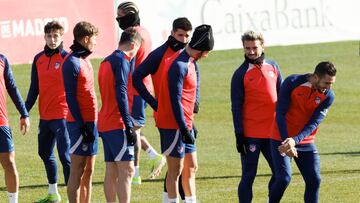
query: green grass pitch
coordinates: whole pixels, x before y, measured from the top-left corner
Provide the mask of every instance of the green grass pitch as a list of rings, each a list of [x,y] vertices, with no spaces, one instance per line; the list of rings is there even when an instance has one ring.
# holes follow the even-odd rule
[[[320,202],[356,203],[360,201],[360,123],[360,90],[359,86],[360,72],[359,42],[354,41],[326,43],[310,45],[283,46],[269,47],[265,49],[266,57],[277,61],[284,77],[294,73],[312,72],[316,64],[323,60],[329,60],[335,63],[338,70],[337,78],[334,89],[336,95],[334,104],[331,108],[316,137],[316,142],[320,153],[322,180],[320,191]],[[233,72],[244,60],[242,49],[237,50],[213,51],[208,58],[200,61],[201,85],[200,111],[195,120],[199,132],[199,136],[197,141],[199,168],[197,175],[197,195],[199,202],[237,202],[237,186],[241,176],[241,167],[239,155],[236,151],[232,123],[230,104],[230,82]],[[16,152],[16,161],[20,179],[19,202],[23,203],[33,202],[47,193],[47,182],[44,166],[37,154],[37,138],[38,110],[36,105],[31,112],[31,131],[26,137],[21,136],[18,127],[19,115],[8,96],[8,112],[12,128]],[[164,173],[157,180],[149,180],[147,176],[150,169],[148,160],[143,151],[141,161],[141,173],[144,181],[142,185],[132,187],[132,202],[161,202]],[[100,141],[93,182],[93,189],[92,202],[105,202],[103,190],[103,180],[105,169],[102,146]],[[258,169],[258,176],[253,185],[254,197],[253,202],[266,202],[267,196],[267,185],[270,175],[270,170],[262,157]],[[283,202],[303,202],[304,183],[294,163],[293,164],[293,178],[283,198]],[[12,66],[13,72],[22,95],[25,99],[30,83],[31,64]],[[150,108],[147,108],[147,125],[143,131],[154,147],[159,151],[159,135],[154,126]],[[0,203],[7,201],[3,170],[0,168]],[[59,187],[62,197],[66,199],[66,189],[63,183],[62,169],[59,165]],[[100,60],[92,60],[96,79]],[[98,100],[100,105],[100,98],[98,92]]]

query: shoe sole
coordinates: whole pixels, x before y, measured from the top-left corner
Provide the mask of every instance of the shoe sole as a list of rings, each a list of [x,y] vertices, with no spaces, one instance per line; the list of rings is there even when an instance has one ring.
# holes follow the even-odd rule
[[[166,161],[163,157],[163,159],[159,160],[156,167],[155,166],[151,173],[149,178],[151,179],[155,179],[156,177],[160,175],[162,168],[166,165]]]

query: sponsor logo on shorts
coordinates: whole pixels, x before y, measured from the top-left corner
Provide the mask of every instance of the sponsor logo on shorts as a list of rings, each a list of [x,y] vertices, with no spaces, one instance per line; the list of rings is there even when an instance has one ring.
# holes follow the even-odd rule
[[[251,152],[255,152],[256,150],[256,145],[255,144],[251,144],[249,145],[249,149]]]
[[[129,155],[134,155],[134,146],[130,146],[128,147]]]
[[[88,149],[88,145],[86,144],[82,144],[82,149],[83,151],[87,151]]]
[[[178,147],[177,151],[179,152],[177,153],[182,153],[184,151],[184,147],[180,146],[181,147]]]

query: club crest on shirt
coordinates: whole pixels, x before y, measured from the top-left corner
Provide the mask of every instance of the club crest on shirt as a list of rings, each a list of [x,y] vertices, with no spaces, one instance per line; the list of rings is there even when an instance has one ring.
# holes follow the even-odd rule
[[[57,61],[54,65],[54,67],[56,70],[60,67],[60,63],[58,62]]]
[[[256,145],[254,144],[250,144],[249,147],[249,151],[254,152],[256,151]]]
[[[275,76],[275,73],[274,72],[270,70],[271,71],[268,71],[269,76],[272,78],[276,77]]]
[[[316,104],[320,104],[321,100],[322,99],[318,96],[316,97],[315,98],[315,102]]]

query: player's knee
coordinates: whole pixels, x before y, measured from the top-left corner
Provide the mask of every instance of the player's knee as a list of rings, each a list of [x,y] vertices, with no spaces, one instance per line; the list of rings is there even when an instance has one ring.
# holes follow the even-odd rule
[[[316,189],[320,187],[321,179],[320,175],[314,177],[308,178],[305,179],[306,187],[308,187]]]
[[[86,167],[83,172],[83,177],[91,178],[94,170],[92,167]]]
[[[291,176],[287,175],[282,176],[278,177],[277,177],[276,181],[278,185],[282,188],[286,188],[289,184],[291,180]]]
[[[134,166],[129,166],[125,168],[124,167],[121,171],[119,175],[125,177],[125,178],[129,178],[133,177],[135,173],[135,169]]]
[[[195,164],[193,165],[189,168],[190,172],[190,174],[195,174],[198,170],[198,164]]]
[[[61,165],[65,165],[70,164],[70,156],[66,154],[59,154],[59,158],[61,163],[63,164]]]
[[[244,182],[246,182],[253,183],[256,176],[256,171],[250,170],[243,172],[242,175],[241,181]]]
[[[2,163],[1,163],[3,167],[5,172],[10,175],[15,175],[15,176],[17,175],[17,171],[16,167],[15,160],[10,158],[11,159],[2,160]]]
[[[168,170],[167,178],[174,179],[178,178],[180,176],[181,172],[181,170],[180,169],[176,170],[178,169],[174,169],[172,170]]]

